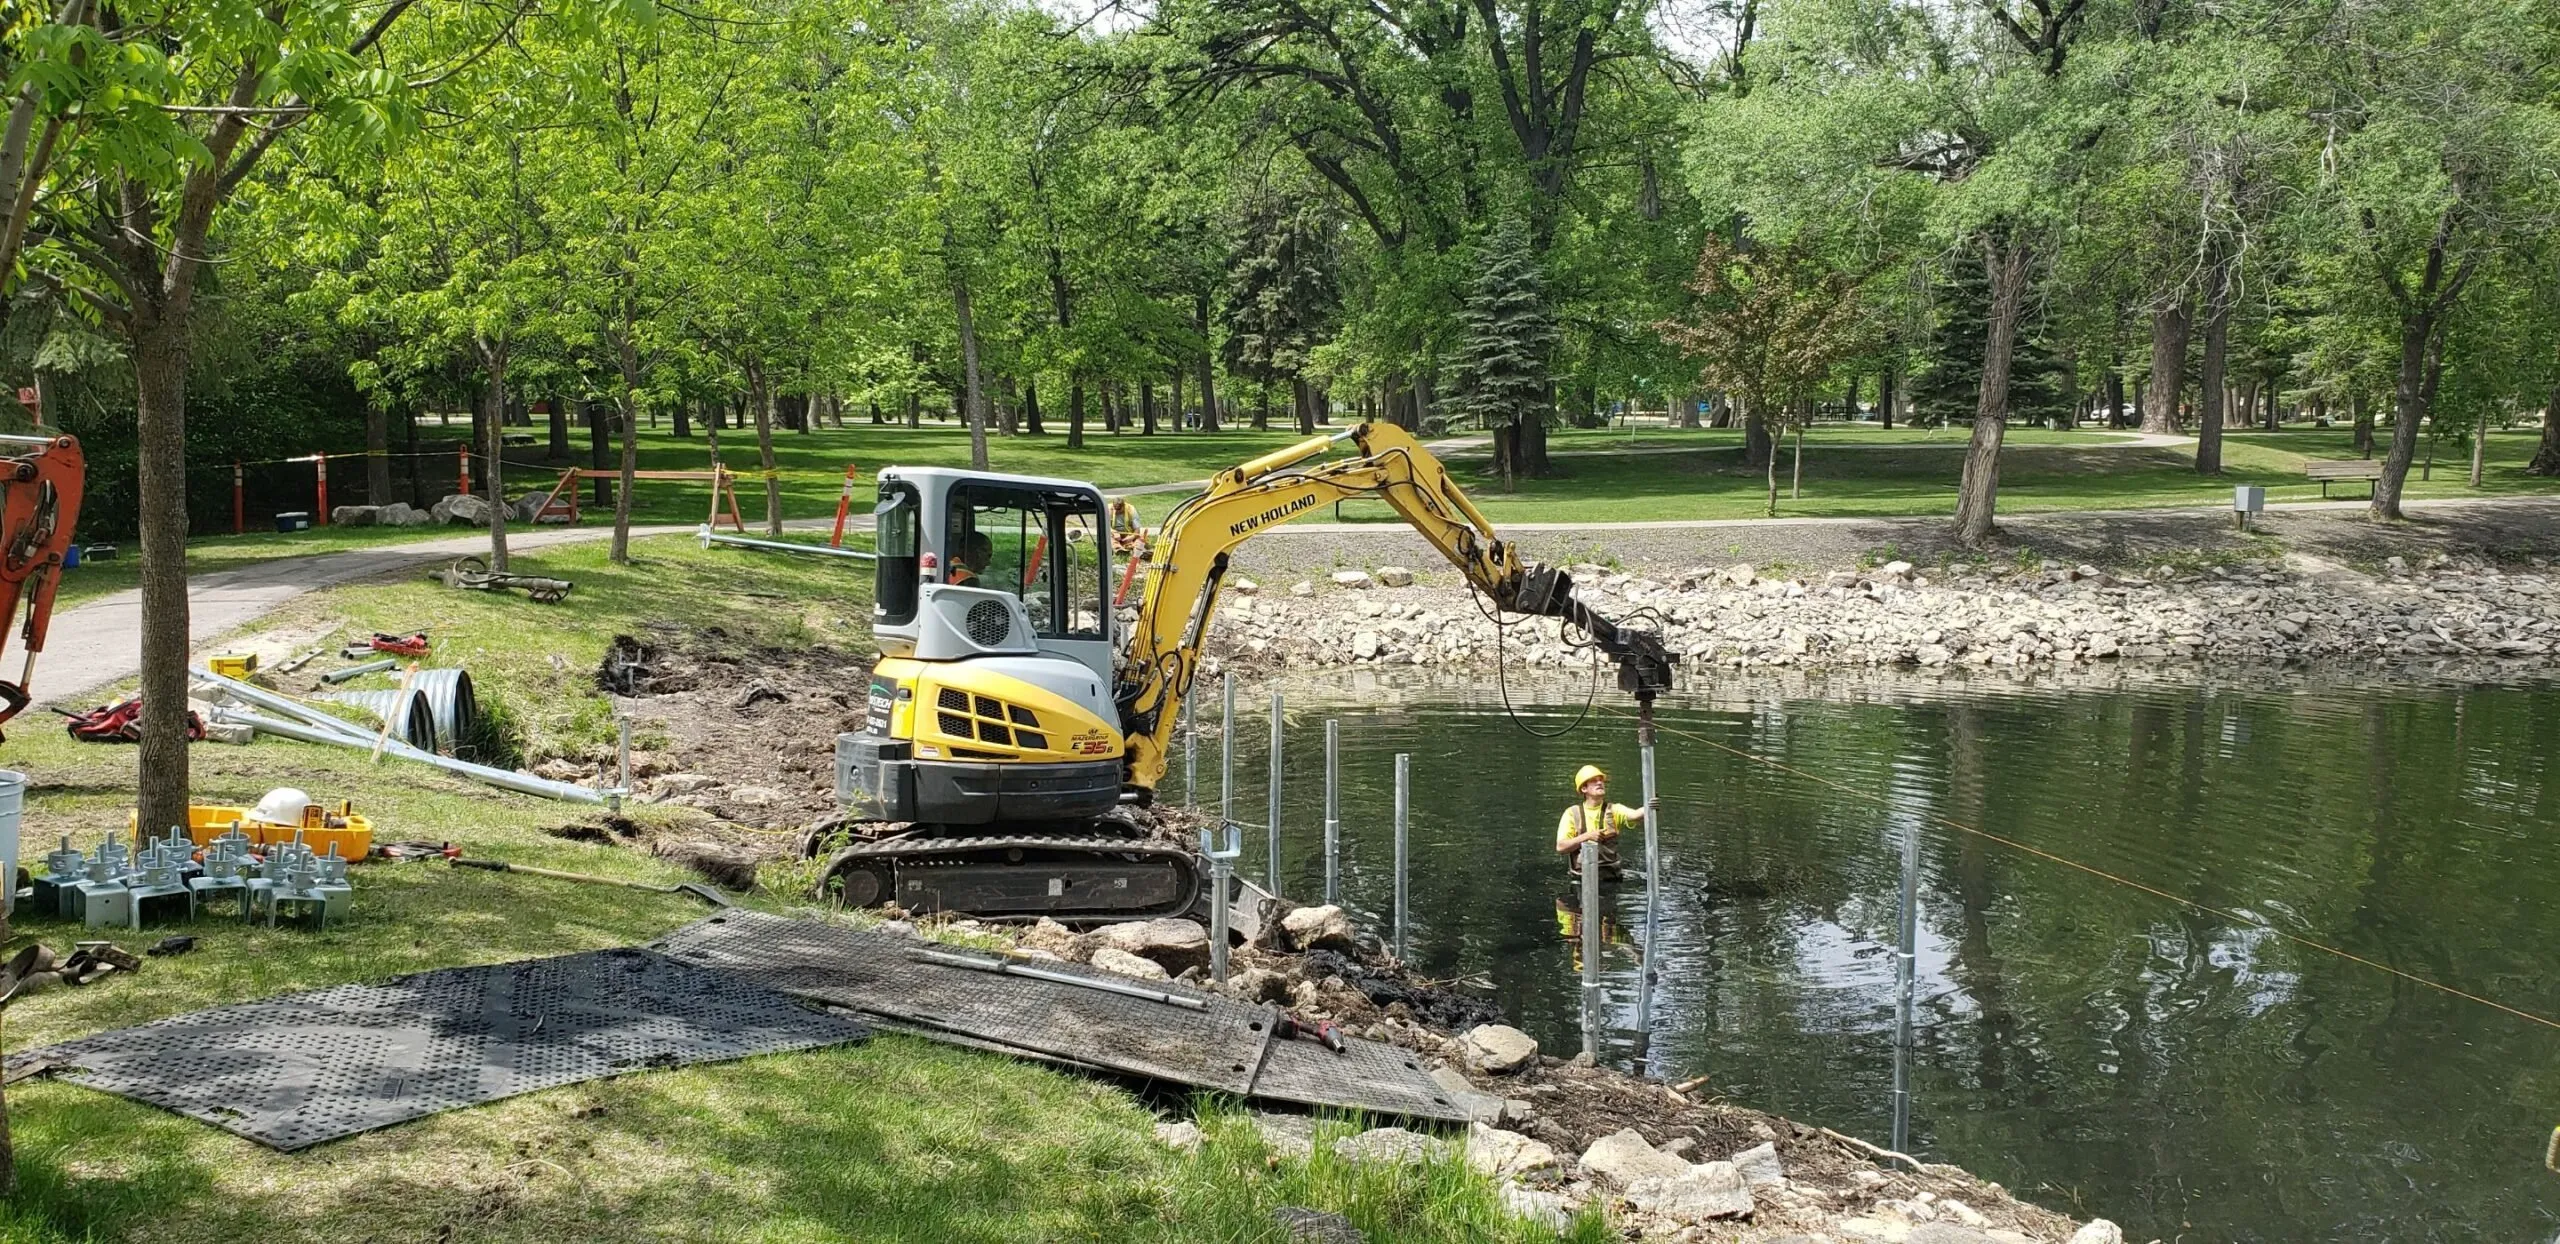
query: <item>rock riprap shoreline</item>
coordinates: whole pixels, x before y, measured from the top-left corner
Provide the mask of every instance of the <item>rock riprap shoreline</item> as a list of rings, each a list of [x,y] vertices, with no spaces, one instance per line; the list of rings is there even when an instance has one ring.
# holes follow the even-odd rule
[[[1923,569],[1901,561],[1831,571],[1776,573],[1745,565],[1627,574],[1596,565],[1574,568],[1585,598],[1608,617],[1660,629],[1673,652],[1689,667],[2005,667],[2225,660],[2252,663],[2461,660],[2544,666],[2560,646],[2560,577],[2545,560],[2512,565],[2438,556],[2417,565],[2393,556],[2371,574],[2297,558],[2134,568],[1957,566]],[[1212,652],[1226,668],[1251,671],[1292,665],[1478,667],[1495,664],[1580,668],[1592,660],[1588,647],[1563,639],[1554,620],[1509,618],[1500,629],[1455,576],[1389,568],[1340,572],[1279,587],[1238,580],[1218,611]]]

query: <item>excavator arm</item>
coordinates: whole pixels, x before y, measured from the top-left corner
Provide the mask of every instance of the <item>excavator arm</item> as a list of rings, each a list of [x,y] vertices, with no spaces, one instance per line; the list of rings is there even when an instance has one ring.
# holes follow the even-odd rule
[[[0,680],[0,723],[5,723],[29,704],[33,663],[43,647],[67,549],[73,537],[85,481],[83,457],[77,440],[69,436],[0,435],[0,444],[17,452],[0,458],[0,646],[5,646],[6,631],[24,600],[23,663],[17,680]]]
[[[1178,706],[1190,689],[1233,549],[1251,538],[1342,499],[1372,498],[1390,505],[1502,613],[1558,618],[1583,631],[1617,664],[1621,688],[1647,702],[1672,685],[1672,659],[1653,632],[1619,626],[1580,603],[1567,572],[1522,560],[1422,443],[1394,424],[1367,423],[1337,434],[1310,438],[1224,471],[1167,517],[1149,555],[1152,566],[1116,695],[1126,738],[1130,786],[1151,792],[1164,775]],[[1347,439],[1358,451],[1355,457],[1321,460],[1326,451]]]

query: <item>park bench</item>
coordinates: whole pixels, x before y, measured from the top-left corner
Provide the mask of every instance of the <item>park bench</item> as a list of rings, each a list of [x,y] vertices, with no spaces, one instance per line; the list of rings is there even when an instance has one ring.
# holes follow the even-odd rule
[[[2383,475],[2383,463],[2374,460],[2356,459],[2352,460],[2310,460],[2305,462],[2305,471],[2308,478],[2321,484],[2323,498],[2327,497],[2331,483],[2352,481],[2377,482]]]

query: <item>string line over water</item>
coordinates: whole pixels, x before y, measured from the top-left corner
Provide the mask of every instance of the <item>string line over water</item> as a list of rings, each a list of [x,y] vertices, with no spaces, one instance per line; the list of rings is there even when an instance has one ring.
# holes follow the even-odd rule
[[[2403,970],[2316,939],[2295,934],[2238,913],[2192,900],[2131,878],[1965,824],[1939,813],[1922,813],[1925,818],[1947,828],[2236,924],[2255,929],[2310,950],[2376,970],[2398,979],[2460,999],[2466,1000],[2559,1032],[2560,1020],[2532,1012]],[[1657,721],[1656,729],[1805,780],[1830,789],[1891,808],[1894,802],[1883,794],[1853,786]],[[1633,720],[1624,710],[1608,709],[1613,715]]]

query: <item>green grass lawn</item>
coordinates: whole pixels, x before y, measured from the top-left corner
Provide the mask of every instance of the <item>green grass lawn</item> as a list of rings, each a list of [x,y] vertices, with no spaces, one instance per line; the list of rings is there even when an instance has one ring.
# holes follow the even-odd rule
[[[1212,1143],[1197,1157],[1167,1152],[1151,1139],[1152,1114],[1123,1088],[993,1055],[889,1036],[859,1047],[636,1075],[537,1093],[283,1156],[186,1118],[66,1084],[34,1080],[8,1090],[23,1191],[0,1206],[0,1241],[442,1240],[1061,1241],[1275,1240],[1271,1209],[1293,1203],[1346,1213],[1376,1240],[1548,1240],[1554,1236],[1501,1216],[1488,1186],[1452,1160],[1399,1170],[1266,1155],[1252,1127],[1212,1106]],[[520,567],[577,581],[573,607],[407,581],[337,587],[296,599],[259,629],[343,623],[350,632],[423,626],[520,730],[528,756],[605,753],[614,727],[590,674],[610,637],[660,624],[721,627],[740,644],[832,644],[856,654],[867,646],[868,576],[839,563],[697,546],[673,536],[638,542],[636,565],[612,567],[597,544],[525,555]],[[427,969],[646,942],[702,914],[692,899],[418,863],[358,868],[353,916],[325,931],[265,930],[213,918],[189,927],[198,949],[86,989],[53,989],[8,1008],[5,1045],[13,1050],[234,1001]],[[245,804],[273,785],[298,785],[322,800],[352,799],[384,837],[455,841],[470,855],[660,883],[687,878],[639,851],[566,841],[543,832],[600,811],[500,792],[418,765],[272,738],[244,747],[197,745],[191,763],[198,800]],[[62,833],[88,843],[125,826],[135,775],[132,748],[80,744],[29,718],[0,745],[0,763],[30,774],[21,857],[38,860]],[[755,905],[793,911],[806,866],[775,864]],[[63,950],[82,930],[22,912],[7,951],[36,938]],[[633,815],[669,823],[701,813],[635,804]],[[1594,1217],[1569,1237],[1596,1243],[1611,1233]]]
[[[2305,459],[2355,457],[2348,431],[2303,429],[2226,434],[2223,474],[2209,478],[2194,473],[2192,446],[2150,448],[2102,443],[2058,443],[2012,430],[2004,444],[1998,505],[2002,512],[2228,505],[2235,484],[2264,484],[2270,502],[2322,500],[2321,488],[2302,475]],[[1560,458],[1554,475],[1502,490],[1481,458],[1461,457],[1452,467],[1493,522],[1590,522],[1757,518],[1765,515],[1766,487],[1761,472],[1742,467],[1738,440],[1686,450],[1663,446],[1639,455]],[[1793,446],[1779,452],[1780,516],[1895,516],[1952,514],[1961,470],[1960,437],[1941,430],[1938,442],[1825,444],[1809,437],[1803,457],[1803,496],[1788,497]],[[2428,480],[2413,467],[2405,495],[2411,498],[2489,497],[2560,492],[2560,482],[2523,473],[2538,443],[2534,430],[2491,432],[2482,488],[2466,484],[2467,460],[2440,460]],[[1345,522],[1399,522],[1383,503],[1353,502],[1341,509]],[[1171,499],[1146,498],[1140,507],[1152,520],[1170,507]],[[2333,485],[2333,499],[2361,498],[2363,484]]]

